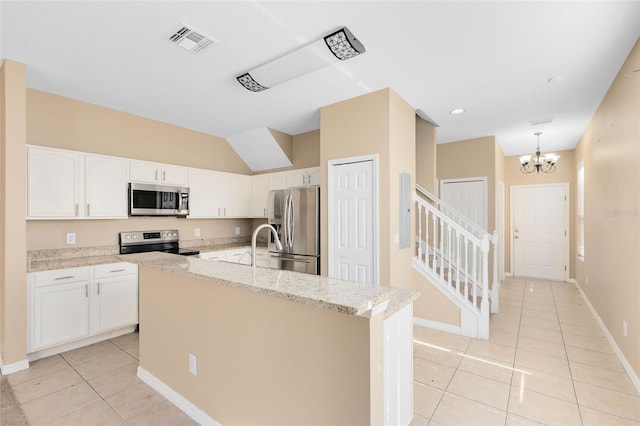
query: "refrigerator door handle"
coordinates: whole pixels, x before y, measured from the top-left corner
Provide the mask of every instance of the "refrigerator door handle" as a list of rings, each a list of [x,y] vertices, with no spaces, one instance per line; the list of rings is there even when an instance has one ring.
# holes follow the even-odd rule
[[[295,223],[294,219],[295,215],[294,210],[293,196],[291,194],[290,196],[290,211],[289,209],[290,216],[289,221],[290,227],[290,231],[289,236],[290,240],[289,247],[293,247],[295,235]]]

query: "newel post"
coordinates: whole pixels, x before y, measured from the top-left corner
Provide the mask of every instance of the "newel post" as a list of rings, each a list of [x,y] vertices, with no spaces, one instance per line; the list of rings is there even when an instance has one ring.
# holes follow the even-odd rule
[[[493,274],[491,300],[491,313],[499,313],[500,280],[498,268],[499,258],[499,253],[498,249],[499,245],[499,235],[497,230],[494,230],[492,237],[493,259]]]
[[[482,255],[482,298],[480,307],[481,315],[479,329],[479,338],[484,339],[489,339],[489,328],[490,316],[488,300],[489,296],[489,292],[488,255],[490,247],[489,238],[485,235],[481,241],[480,247]]]

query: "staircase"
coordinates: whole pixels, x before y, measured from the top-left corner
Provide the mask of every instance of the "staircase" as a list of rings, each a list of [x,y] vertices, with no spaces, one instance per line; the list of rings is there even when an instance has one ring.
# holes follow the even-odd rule
[[[461,334],[482,339],[489,339],[490,312],[497,313],[499,309],[499,290],[497,246],[498,242],[497,232],[489,234],[457,211],[418,185],[415,192],[415,199],[418,216],[417,254],[412,261],[414,267],[447,297],[461,309]],[[489,282],[489,257],[492,253],[492,284],[490,289]]]

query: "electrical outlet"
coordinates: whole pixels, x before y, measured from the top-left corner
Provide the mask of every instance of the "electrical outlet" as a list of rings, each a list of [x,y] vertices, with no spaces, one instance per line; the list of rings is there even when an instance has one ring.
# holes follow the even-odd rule
[[[200,228],[195,228],[194,233],[196,237],[200,237],[201,236],[201,232]]]
[[[240,235],[240,228],[241,227],[237,226],[235,228],[235,235]]]
[[[628,329],[627,322],[626,320],[623,320],[623,333],[624,337],[627,337],[628,333]]]
[[[66,243],[69,244],[75,244],[76,242],[76,234],[74,233],[67,233],[66,236]]]
[[[195,354],[191,353],[189,353],[189,372],[194,375],[197,375],[197,357]]]

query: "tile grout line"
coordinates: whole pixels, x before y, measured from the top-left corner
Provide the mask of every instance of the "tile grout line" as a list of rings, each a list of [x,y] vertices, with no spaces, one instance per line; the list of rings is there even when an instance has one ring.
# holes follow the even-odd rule
[[[558,308],[556,301],[556,296],[553,285],[551,285],[551,292],[552,294],[557,317],[564,350],[567,361],[568,368],[571,381],[571,385],[573,390],[577,408],[580,419],[581,424],[584,425],[584,421],[582,417],[582,413],[581,406],[579,403],[572,370],[571,364],[569,361],[568,351],[561,320],[559,315]]]
[[[522,325],[522,318],[524,310],[524,301],[526,296],[527,280],[525,277],[524,285],[522,292],[522,296],[520,308],[520,314],[518,322],[518,330],[516,335],[515,350],[514,355],[513,368],[515,368],[515,362],[517,355],[519,339],[520,339],[520,329]],[[513,387],[513,370],[511,379],[509,383],[509,392],[507,400],[506,414],[505,417],[505,426],[507,425],[508,420],[510,412],[511,398]]]

